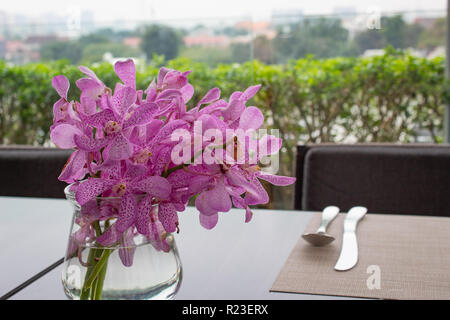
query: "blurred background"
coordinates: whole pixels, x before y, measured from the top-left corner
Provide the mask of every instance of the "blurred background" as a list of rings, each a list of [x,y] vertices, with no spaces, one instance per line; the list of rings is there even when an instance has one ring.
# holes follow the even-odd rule
[[[134,0],[118,3],[107,1],[60,1],[42,0],[38,2],[16,0],[0,2],[0,144],[19,144],[52,146],[49,140],[49,127],[52,121],[52,106],[58,97],[51,87],[51,76],[64,73],[71,80],[70,98],[75,99],[80,94],[73,82],[81,76],[76,66],[81,64],[91,67],[110,88],[117,80],[111,67],[117,60],[132,57],[138,67],[138,86],[144,90],[162,65],[192,72],[190,81],[196,89],[194,102],[210,88],[216,86],[222,90],[222,97],[256,83],[263,84],[262,90],[252,101],[265,112],[267,128],[277,128],[285,140],[281,155],[280,175],[294,175],[296,145],[307,143],[354,143],[358,142],[439,143],[444,141],[443,123],[448,84],[445,75],[446,0],[421,1],[401,0],[392,1],[346,0],[310,1],[264,0],[230,1],[222,2],[200,0],[182,1]],[[277,195],[269,206],[281,208],[291,207],[293,187],[269,190]]]

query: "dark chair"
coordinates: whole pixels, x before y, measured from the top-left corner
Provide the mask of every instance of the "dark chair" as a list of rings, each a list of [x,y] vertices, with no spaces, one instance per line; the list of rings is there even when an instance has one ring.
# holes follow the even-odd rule
[[[71,151],[52,148],[32,147],[22,146],[0,146],[0,196],[17,196],[34,197],[57,198],[65,198],[64,189],[67,184],[57,179],[60,173],[71,153]]]
[[[373,213],[385,213],[440,216],[450,216],[450,145],[404,145],[382,144],[359,144],[353,145],[320,144],[299,146],[297,152],[297,181],[295,193],[295,209],[319,211],[328,205],[338,205],[343,212],[356,205],[364,205]]]

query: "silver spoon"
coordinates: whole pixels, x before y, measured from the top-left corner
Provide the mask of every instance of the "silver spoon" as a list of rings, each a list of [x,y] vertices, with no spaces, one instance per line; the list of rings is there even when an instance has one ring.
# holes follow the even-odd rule
[[[335,206],[327,206],[322,212],[321,224],[316,233],[306,233],[302,235],[303,239],[311,244],[315,246],[323,246],[328,244],[335,240],[334,237],[326,233],[326,229],[329,223],[336,217],[339,212],[339,208]]]

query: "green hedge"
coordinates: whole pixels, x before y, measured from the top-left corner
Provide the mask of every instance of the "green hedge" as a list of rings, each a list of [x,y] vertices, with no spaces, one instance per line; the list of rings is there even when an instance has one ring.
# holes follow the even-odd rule
[[[189,79],[197,90],[194,97],[195,102],[210,88],[216,86],[222,90],[222,97],[228,97],[234,90],[243,89],[252,84],[261,83],[263,88],[251,102],[260,107],[266,115],[268,127],[278,128],[285,140],[282,167],[282,173],[291,173],[296,144],[308,142],[340,142],[344,141],[367,142],[407,142],[413,140],[417,129],[428,130],[436,143],[441,139],[444,100],[447,86],[444,77],[444,61],[440,58],[429,60],[415,57],[388,49],[386,55],[367,58],[336,58],[320,60],[310,57],[290,62],[284,65],[266,65],[257,61],[240,64],[230,64],[213,67],[180,58],[167,62],[166,66],[183,70],[194,70]],[[71,81],[70,99],[77,98],[79,91],[73,83],[82,75],[77,68],[63,61],[46,64],[30,64],[22,66],[10,66],[0,60],[0,144],[43,144],[48,142],[49,128],[52,121],[52,105],[58,98],[51,86],[51,78],[58,74],[65,74]],[[163,62],[156,56],[153,62],[138,71],[137,81],[140,88],[144,89],[157,73],[158,67]],[[93,68],[100,78],[111,88],[117,80],[111,65],[104,64]]]

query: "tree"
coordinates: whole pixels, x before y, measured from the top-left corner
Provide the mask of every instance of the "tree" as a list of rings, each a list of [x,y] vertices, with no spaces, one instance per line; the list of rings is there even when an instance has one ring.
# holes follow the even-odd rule
[[[95,62],[101,62],[103,59],[105,53],[107,52],[111,53],[115,57],[137,57],[141,55],[141,52],[137,49],[129,47],[120,43],[108,42],[110,43],[91,44],[87,45],[83,48],[82,55],[82,59],[83,63],[89,64]]]
[[[401,49],[418,46],[418,42],[424,29],[421,25],[415,24],[406,24],[401,15],[397,15],[392,17],[381,17],[381,29],[367,30],[358,33],[355,37],[355,41],[361,54],[368,49],[380,49],[389,45],[397,49]]]
[[[75,64],[79,62],[81,58],[82,54],[82,46],[80,42],[74,41],[59,41],[55,42],[51,42],[43,45],[40,49],[40,55],[43,60],[53,60],[68,59],[71,63]]]
[[[425,49],[430,50],[438,46],[444,46],[445,44],[446,22],[445,18],[440,18],[435,20],[433,24],[430,28],[423,31],[420,35],[418,43],[418,47]]]
[[[372,30],[367,30],[359,33],[355,36],[355,40],[354,40],[359,49],[360,53],[362,53],[367,50],[370,49],[375,49],[384,48],[386,45],[386,41],[384,35],[379,31],[381,30],[374,29]]]
[[[160,25],[152,25],[144,28],[142,36],[141,49],[146,54],[148,58],[155,54],[164,55],[167,60],[169,60],[177,57],[179,52],[180,45],[182,44],[182,40],[180,36],[177,31],[169,27]]]
[[[265,63],[272,63],[274,59],[274,56],[273,49],[271,41],[264,36],[258,36],[254,41],[254,53],[255,59],[257,59]]]
[[[407,31],[408,27],[401,15],[397,15],[392,17],[381,17],[381,30],[388,45],[390,45],[395,48],[398,49],[406,48],[407,46],[406,40],[407,36]]]
[[[349,51],[345,48],[349,45],[348,36],[348,30],[342,27],[341,21],[337,19],[322,19],[305,20],[299,23],[290,25],[287,31],[280,29],[274,41],[274,47],[277,60],[282,62],[291,59],[301,58],[311,54],[321,58],[343,55]]]

